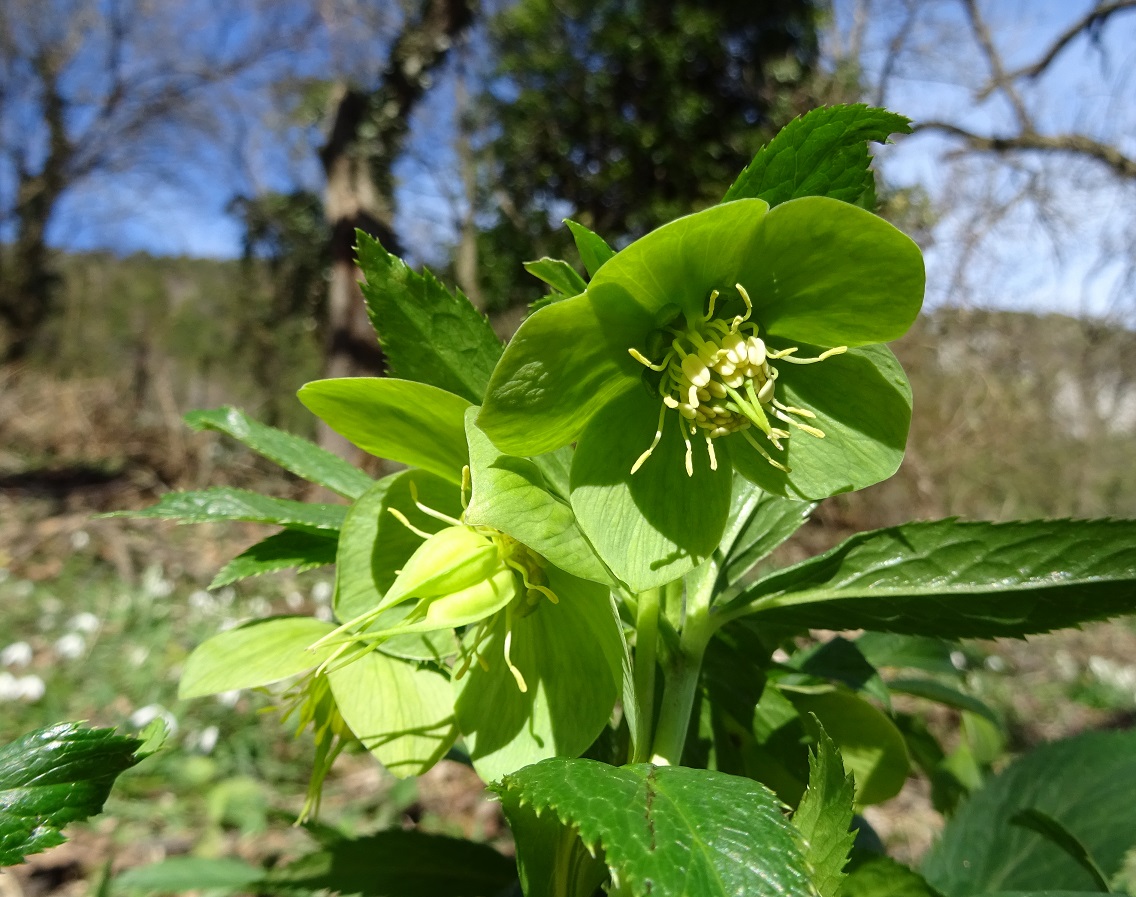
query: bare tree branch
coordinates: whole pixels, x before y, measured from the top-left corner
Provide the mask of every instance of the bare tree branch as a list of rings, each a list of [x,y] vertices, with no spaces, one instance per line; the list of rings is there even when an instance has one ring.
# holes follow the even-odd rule
[[[1111,16],[1118,12],[1130,9],[1136,9],[1136,0],[1115,0],[1115,2],[1100,3],[1079,20],[1073,24],[1054,41],[1038,61],[1031,65],[1014,70],[1003,75],[1009,82],[1023,78],[1037,78],[1046,70],[1069,44],[1083,32],[1099,27]],[[984,99],[989,93],[998,88],[999,84],[992,84],[979,96]]]
[[[915,125],[915,131],[937,131],[961,138],[966,141],[971,149],[982,152],[1007,153],[1023,151],[1038,151],[1054,153],[1073,153],[1097,160],[1124,178],[1136,179],[1136,160],[1124,154],[1116,147],[1080,134],[1043,135],[1032,132],[1000,137],[980,135],[952,123],[939,121],[926,121]]]
[[[1006,77],[1001,58],[988,28],[978,9],[976,0],[962,0],[976,38],[984,53],[991,71],[992,83],[1005,94],[1011,105],[1020,126],[1027,133],[1035,130],[1031,117],[1021,97],[1014,86]]]

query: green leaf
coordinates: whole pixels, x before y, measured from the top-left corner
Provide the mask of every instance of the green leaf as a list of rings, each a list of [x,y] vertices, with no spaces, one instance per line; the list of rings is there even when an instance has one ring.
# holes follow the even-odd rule
[[[172,893],[207,890],[217,894],[250,893],[255,890],[249,887],[264,878],[265,869],[231,857],[185,857],[171,857],[159,863],[128,869],[113,880],[117,887],[133,891]]]
[[[24,857],[65,842],[61,828],[100,812],[116,777],[137,762],[138,739],[115,735],[114,730],[84,728],[76,723],[61,723],[34,731],[0,748],[0,868],[21,863]]]
[[[861,859],[854,851],[853,865],[843,883],[840,897],[943,897],[916,872],[888,857],[879,855],[869,855]]]
[[[564,223],[569,227],[584,266],[590,276],[594,276],[601,266],[615,254],[614,250],[608,245],[604,239],[583,225],[569,219],[564,219]]]
[[[1017,812],[1009,820],[1012,825],[1018,825],[1041,835],[1065,853],[1086,871],[1093,879],[1098,891],[1107,893],[1111,891],[1107,878],[1086,847],[1061,823],[1051,816],[1033,808],[1027,808]]]
[[[191,411],[185,417],[186,422],[196,430],[213,430],[226,434],[296,475],[351,499],[356,498],[372,484],[372,479],[345,460],[305,439],[257,422],[232,406],[217,409]]]
[[[575,269],[567,261],[545,257],[538,260],[525,262],[523,266],[529,273],[551,286],[566,298],[578,295],[586,290],[587,284]]]
[[[309,651],[309,646],[333,630],[333,624],[304,616],[285,616],[253,621],[215,635],[196,648],[187,659],[179,685],[179,698],[186,699],[239,689],[263,686],[304,673],[318,666],[334,652],[335,646]]]
[[[884,713],[849,690],[834,686],[821,692],[798,690],[782,685],[778,688],[792,703],[804,721],[805,727],[816,739],[820,735],[811,717],[815,716],[838,747],[846,769],[855,778],[856,802],[859,807],[882,802],[898,794],[906,779],[910,764],[905,741],[899,730]]]
[[[476,408],[467,410],[466,429],[470,455],[472,490],[464,521],[471,525],[488,525],[513,537],[559,568],[576,576],[607,585],[614,585],[613,579],[578,526],[571,505],[551,495],[541,468],[531,460],[502,454],[476,425]]]
[[[271,497],[247,490],[224,487],[218,487],[200,491],[166,493],[156,505],[138,511],[116,512],[107,516],[168,519],[179,520],[188,523],[202,523],[224,521],[243,521],[279,525],[316,533],[338,533],[347,508],[340,505],[306,503]]]
[[[327,675],[339,712],[356,737],[389,772],[399,778],[423,773],[434,765],[451,747],[457,735],[453,717],[453,702],[449,680],[441,674],[377,651],[372,651],[347,664],[331,669]]]
[[[883,142],[893,133],[911,134],[910,120],[884,109],[855,104],[816,108],[792,121],[761,149],[726,193],[723,202],[748,197],[764,198],[772,207],[793,198],[813,195],[830,197],[851,203],[857,201],[866,191],[874,189],[874,176],[869,166],[871,161],[866,145],[868,141]]]
[[[810,878],[821,897],[835,897],[840,892],[843,873],[855,836],[850,830],[853,816],[854,783],[852,777],[846,774],[841,758],[833,742],[821,728],[815,752],[809,751],[809,785],[791,821],[804,838],[804,857],[810,871]]]
[[[304,530],[285,529],[255,544],[232,560],[218,573],[209,585],[209,589],[216,589],[239,580],[285,569],[296,568],[298,573],[335,563],[338,539]]]
[[[265,893],[310,893],[327,891],[371,897],[491,897],[502,892],[517,880],[514,862],[485,844],[415,830],[405,831],[394,829],[359,838],[339,841],[318,852],[300,858],[279,869],[268,872],[264,879]]]
[[[887,686],[890,691],[934,701],[959,710],[973,713],[986,719],[997,728],[1002,729],[1002,723],[997,714],[983,701],[936,680],[923,678],[900,678],[887,681]]]
[[[498,614],[491,631],[479,651],[488,669],[474,662],[468,673],[455,683],[457,721],[475,768],[486,782],[548,757],[580,755],[590,746],[608,722],[622,686],[622,668],[625,646],[617,612],[606,588],[549,567],[549,586],[559,599],[557,605],[543,599],[527,615],[512,615],[510,658],[524,679],[526,691],[522,692],[504,660],[505,640],[509,621],[505,613]]]
[[[581,528],[612,572],[635,592],[669,583],[691,570],[714,552],[726,524],[731,498],[731,470],[723,457],[716,472],[710,469],[705,450],[694,453],[693,477],[687,475],[684,444],[676,424],[664,429],[663,438],[650,458],[632,475],[631,468],[652,439],[658,420],[658,410],[637,389],[608,404],[588,425],[576,450],[571,473],[571,504]]]
[[[602,850],[616,887],[635,897],[658,897],[736,895],[813,895],[794,829],[782,816],[778,800],[757,782],[712,771],[644,764],[617,768],[593,761],[553,759],[525,768],[494,787],[510,820],[523,804],[539,814],[550,811],[566,827],[573,828],[591,854]]]
[[[384,250],[375,239],[357,230],[358,261],[367,281],[361,285],[371,322],[378,334],[392,376],[433,386],[474,402],[480,402],[502,349],[501,345],[488,322],[461,293],[453,296],[428,270],[419,275],[410,270],[402,260]]]
[[[309,382],[298,393],[301,402],[339,434],[370,454],[427,470],[460,485],[462,468],[468,463],[464,430],[464,414],[470,403],[457,395],[423,383],[385,378],[344,378]]]
[[[1011,822],[1020,810],[1033,809],[1054,819],[1090,852],[1107,878],[1119,872],[1136,828],[1136,731],[1087,734],[1042,746],[1021,757],[970,796],[953,815],[924,861],[922,872],[929,882],[951,897],[1005,890],[1038,891],[1051,890],[1090,891],[1096,887],[1094,877],[1064,851],[1055,849],[1050,840]]]
[[[856,535],[822,555],[762,578],[730,607],[770,624],[841,630],[862,628],[945,638],[1015,636],[1037,633],[1136,611],[1136,521],[1115,520],[990,523],[949,521],[913,523]]]

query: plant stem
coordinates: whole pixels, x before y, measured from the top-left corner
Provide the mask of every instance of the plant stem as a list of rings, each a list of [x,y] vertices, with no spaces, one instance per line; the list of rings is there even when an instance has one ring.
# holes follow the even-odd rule
[[[636,701],[640,718],[639,731],[643,736],[638,742],[632,762],[642,762],[648,756],[649,740],[653,727],[657,648],[659,635],[660,589],[651,589],[638,594],[633,678]]]
[[[703,655],[715,628],[710,616],[710,605],[717,572],[712,562],[697,575],[692,575],[688,581],[688,595],[678,650],[664,669],[664,691],[652,748],[652,762],[671,765],[680,764],[698,688]]]

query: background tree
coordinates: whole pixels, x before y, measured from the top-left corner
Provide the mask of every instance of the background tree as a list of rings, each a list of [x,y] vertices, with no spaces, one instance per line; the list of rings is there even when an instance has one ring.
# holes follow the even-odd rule
[[[493,220],[481,239],[480,255],[486,294],[495,305],[533,298],[533,290],[516,289],[521,260],[562,252],[565,245],[560,219],[568,214],[617,244],[628,241],[666,220],[718,201],[737,173],[776,129],[810,105],[806,85],[818,53],[817,30],[822,4],[809,0],[723,0],[656,3],[645,0],[523,0],[495,17],[489,35],[490,56],[496,61],[479,112],[491,138],[486,146],[483,205]]]
[[[27,355],[53,309],[57,284],[49,248],[53,220],[64,195],[102,175],[151,173],[150,184],[182,178],[195,146],[216,145],[215,139],[258,78],[270,77],[307,29],[308,13],[294,5],[248,0],[234,4],[207,3],[155,4],[140,0],[46,0],[7,0],[0,8],[0,241],[8,245],[0,252],[0,320],[4,330],[0,361],[17,361]]]

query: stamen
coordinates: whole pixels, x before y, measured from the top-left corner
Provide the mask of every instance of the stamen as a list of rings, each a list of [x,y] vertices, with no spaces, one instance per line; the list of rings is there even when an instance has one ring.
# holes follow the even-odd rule
[[[687,434],[680,427],[680,431],[686,447],[685,460],[686,470],[689,478],[693,476],[693,469],[692,444]],[[690,423],[691,431],[695,432],[695,425]]]
[[[670,352],[663,361],[658,364],[653,363],[635,348],[631,347],[628,351],[632,358],[651,370],[658,372],[662,372],[666,367],[669,362],[670,356]]]
[[[796,364],[813,364],[827,359],[827,358],[847,352],[848,346],[841,346],[828,349],[815,358],[799,358],[791,357],[791,354],[797,351],[797,346],[790,349],[783,350],[779,353],[768,353],[770,357],[784,360]]]
[[[706,315],[703,319],[704,322],[709,322],[713,317],[716,300],[719,295],[719,291],[715,289],[710,294],[708,306],[708,311]]]
[[[511,661],[511,645],[513,633],[512,627],[513,623],[512,607],[510,605],[506,607],[506,619],[505,624],[506,628],[506,632],[504,640],[504,657],[506,665],[512,674],[521,693],[527,693],[527,685],[523,676],[520,671]]]
[[[762,455],[766,461],[776,468],[786,473],[790,473],[791,469],[772,458],[764,448],[758,444],[754,437],[745,430],[741,430],[744,439]]]
[[[711,436],[713,434],[708,434],[705,438],[707,448],[710,462],[710,467],[712,471],[717,471],[717,462],[715,450]]]
[[[641,454],[631,469],[631,473],[633,476],[652,453],[658,444],[662,436],[666,410],[667,406],[664,404],[660,409],[658,424],[656,433],[648,449]]]
[[[824,432],[814,427],[800,423],[794,420],[778,409],[774,409],[773,413],[775,417],[817,438],[825,438]]]
[[[805,417],[811,419],[815,419],[816,415],[810,410],[782,404],[779,400],[774,399],[772,404],[783,411]]]
[[[391,507],[386,510],[408,529],[412,532],[424,539],[428,539],[432,534],[414,526],[404,514],[396,508]]]
[[[416,484],[411,480],[409,484],[409,489],[413,501],[417,508],[423,513],[434,518],[447,523],[453,526],[462,526],[461,521],[433,509],[419,502]]]

